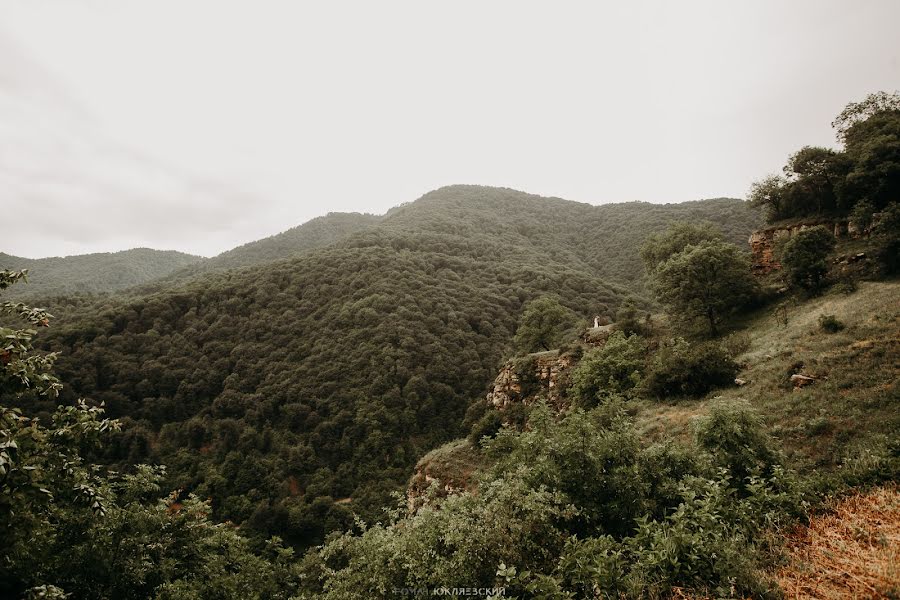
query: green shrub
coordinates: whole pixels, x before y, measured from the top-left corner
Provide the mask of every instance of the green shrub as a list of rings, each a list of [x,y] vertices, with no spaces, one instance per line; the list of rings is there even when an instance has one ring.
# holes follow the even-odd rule
[[[500,412],[495,409],[491,409],[475,422],[471,429],[467,439],[474,447],[478,446],[483,437],[493,438],[502,427],[503,421]]]
[[[858,284],[854,278],[849,276],[843,278],[832,288],[835,293],[839,293],[849,295],[856,292],[858,288]]]
[[[305,578],[299,598],[352,599],[384,596],[384,590],[457,585],[485,587],[505,586],[509,596],[550,599],[667,597],[677,587],[694,591],[705,597],[776,597],[777,588],[761,577],[768,555],[760,550],[765,529],[779,525],[802,508],[793,476],[778,465],[778,456],[754,415],[742,404],[716,404],[697,432],[702,453],[670,444],[644,448],[625,411],[622,398],[611,397],[602,406],[586,411],[576,408],[559,417],[543,402],[532,408],[527,431],[504,428],[483,449],[492,464],[478,476],[478,493],[463,492],[440,499],[410,515],[403,500],[389,515],[391,521],[333,539],[304,559]]]
[[[696,424],[695,433],[697,444],[710,455],[715,466],[725,469],[736,485],[741,488],[746,486],[751,476],[760,475],[769,476],[780,461],[779,455],[760,418],[746,401],[718,401],[711,406],[708,416],[699,419]]]
[[[627,335],[636,335],[645,336],[649,334],[651,328],[649,320],[649,313],[645,313],[641,315],[633,298],[627,297],[620,305],[615,316],[615,328],[623,332]]]
[[[834,316],[836,315],[823,315],[825,314],[819,316],[818,322],[821,329],[829,333],[835,333],[844,329],[845,325]]]
[[[892,275],[900,272],[900,203],[892,202],[880,214],[880,218],[875,228],[876,248],[874,254],[883,275]]]
[[[731,334],[724,338],[722,344],[724,348],[731,357],[736,357],[750,350],[752,342],[750,335],[745,332],[737,332]]]
[[[674,396],[696,396],[704,394],[712,389],[732,384],[737,373],[740,369],[733,359],[725,344],[711,343],[694,345],[681,338],[676,338],[663,345],[651,359],[644,381],[643,388],[646,393],[659,398]]]
[[[823,226],[816,226],[802,231],[791,237],[783,246],[780,258],[782,265],[793,283],[810,291],[820,287],[828,270],[827,257],[834,247],[836,243],[833,233]]]
[[[561,493],[579,509],[567,522],[567,528],[574,533],[601,532],[619,537],[634,530],[636,518],[642,515],[646,506],[644,485],[637,467],[640,444],[634,429],[618,409],[619,399],[612,396],[607,405],[587,412],[575,408],[558,421],[547,404],[541,403],[531,412],[528,430],[520,433],[506,428],[485,447],[486,454],[496,460],[491,478],[499,478],[528,466],[529,472],[525,478],[536,490],[543,486]]]
[[[608,396],[630,391],[640,382],[645,360],[646,344],[642,338],[636,335],[627,336],[620,330],[611,334],[604,346],[588,351],[572,372],[569,392],[570,396],[577,405],[584,407],[594,406]]]

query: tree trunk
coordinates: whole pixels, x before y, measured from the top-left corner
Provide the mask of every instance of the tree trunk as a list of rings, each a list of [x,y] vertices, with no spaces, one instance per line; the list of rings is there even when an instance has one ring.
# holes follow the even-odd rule
[[[706,315],[709,323],[711,335],[714,337],[718,335],[718,330],[716,324],[715,314],[713,308],[708,308]]]

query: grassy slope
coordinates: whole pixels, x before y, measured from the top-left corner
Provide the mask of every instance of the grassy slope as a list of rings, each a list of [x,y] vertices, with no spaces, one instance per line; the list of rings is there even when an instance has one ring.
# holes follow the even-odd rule
[[[739,359],[748,365],[738,376],[750,382],[745,386],[719,390],[702,400],[682,400],[672,405],[646,401],[636,403],[637,424],[651,438],[688,434],[691,417],[704,413],[711,397],[745,398],[763,415],[773,434],[783,445],[790,463],[796,468],[851,469],[877,459],[900,430],[900,411],[898,407],[898,382],[900,375],[900,280],[877,282],[862,282],[855,293],[849,295],[833,293],[798,304],[789,309],[787,326],[778,323],[771,308],[763,310],[749,318],[746,328],[752,339],[751,349]],[[797,362],[804,362],[803,373],[827,378],[800,390],[793,390],[787,381],[791,367]],[[823,314],[833,314],[847,326],[843,331],[829,335],[819,328],[818,317]]]

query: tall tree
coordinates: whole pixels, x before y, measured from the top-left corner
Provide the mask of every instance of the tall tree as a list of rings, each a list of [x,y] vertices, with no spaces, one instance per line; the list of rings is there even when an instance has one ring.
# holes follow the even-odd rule
[[[673,255],[684,250],[687,246],[696,245],[704,241],[715,241],[724,239],[721,231],[708,221],[702,221],[695,223],[683,221],[678,221],[671,224],[665,231],[648,236],[640,250],[641,257],[647,270],[651,271],[664,262]]]
[[[565,337],[578,324],[578,317],[574,312],[561,304],[555,297],[542,297],[527,303],[514,338],[514,344],[519,351],[527,353],[556,348],[563,342]]]
[[[720,241],[705,241],[687,248],[673,255],[652,272],[651,277],[653,288],[657,299],[666,306],[672,320],[686,324],[702,318],[707,323],[710,335],[717,335],[722,317],[745,303],[751,294],[755,285],[750,272],[747,257],[740,252],[736,246]]]
[[[900,112],[900,96],[897,92],[891,93],[881,91],[869,94],[863,101],[849,103],[834,120],[831,125],[835,129],[838,140],[843,143],[847,143],[855,126],[866,121],[878,113]]]
[[[836,244],[835,239],[832,233],[822,226],[818,226],[798,232],[787,241],[781,251],[781,263],[794,283],[808,289],[814,289],[820,286],[823,279],[828,270],[827,257]]]

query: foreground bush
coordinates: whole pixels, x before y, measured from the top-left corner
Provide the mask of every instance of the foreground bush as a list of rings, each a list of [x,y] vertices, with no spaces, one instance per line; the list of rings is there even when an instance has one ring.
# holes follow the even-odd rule
[[[621,331],[615,331],[602,347],[593,349],[585,353],[581,360],[572,372],[569,393],[577,405],[584,407],[595,406],[610,395],[626,393],[639,384],[643,370],[646,350],[646,344],[642,338],[636,335],[627,336]]]
[[[360,531],[341,536],[305,557],[302,598],[346,599],[390,597],[400,590],[432,590],[443,587],[506,588],[507,597],[561,599],[594,597],[635,598],[666,596],[677,586],[719,596],[777,597],[777,587],[759,575],[767,555],[760,543],[764,529],[794,516],[801,507],[792,476],[779,466],[779,456],[748,407],[742,404],[717,405],[709,418],[698,425],[697,447],[683,449],[668,445],[643,449],[618,397],[609,397],[604,405],[589,411],[574,409],[559,419],[544,405],[538,405],[530,416],[527,432],[504,428],[483,447],[495,464],[482,474],[477,493],[464,492],[441,500],[437,495],[416,512],[408,514],[405,502],[388,514],[387,524],[359,525]]]
[[[693,344],[682,338],[676,338],[662,345],[650,362],[643,384],[645,392],[658,398],[674,396],[698,396],[706,393],[715,388],[731,385],[740,369],[725,345],[717,343]]]

